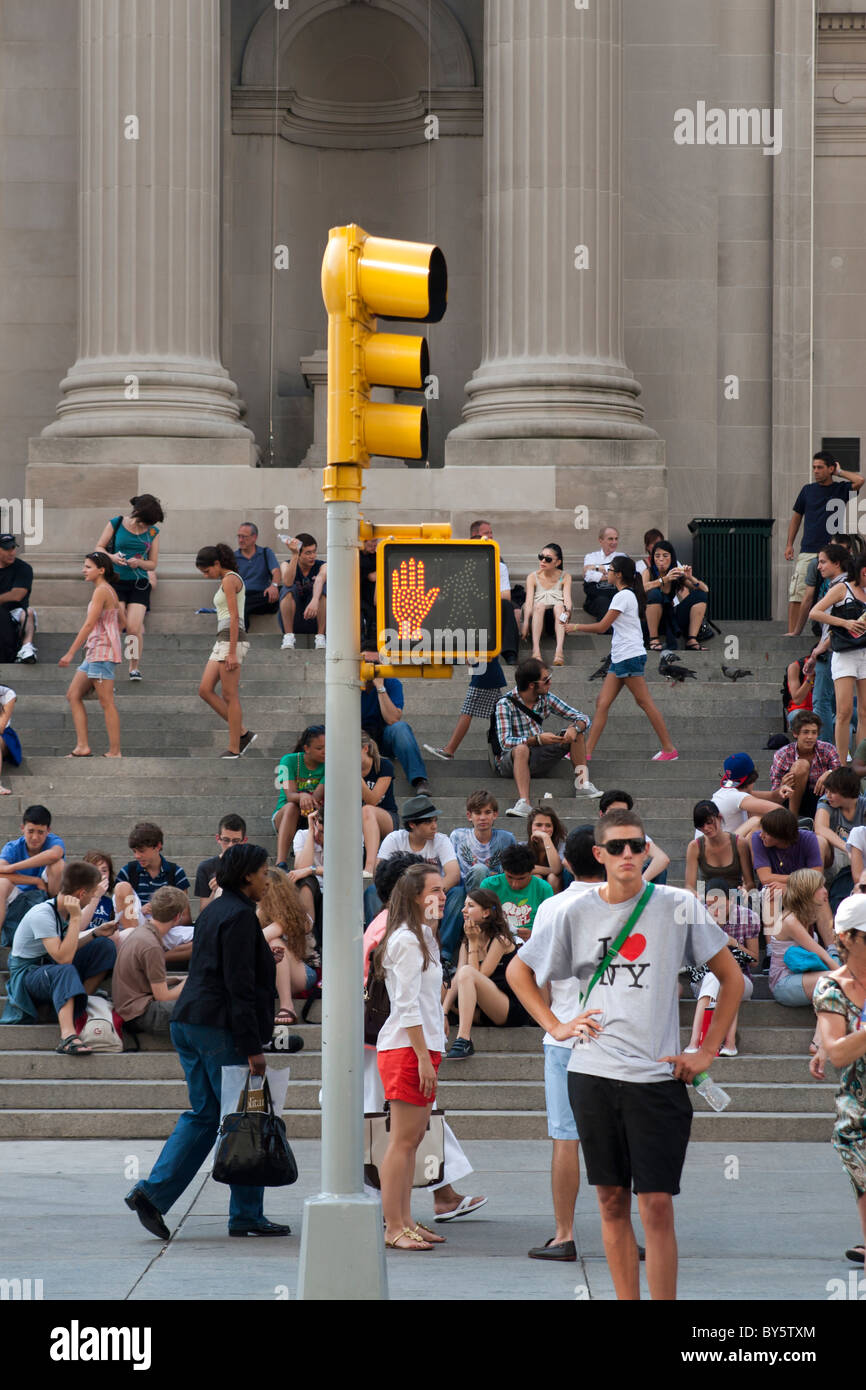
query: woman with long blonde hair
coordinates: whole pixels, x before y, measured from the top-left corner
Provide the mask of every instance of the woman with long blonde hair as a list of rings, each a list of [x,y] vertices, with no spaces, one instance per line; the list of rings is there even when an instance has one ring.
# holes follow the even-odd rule
[[[770,934],[770,962],[769,983],[771,992],[777,1003],[795,1007],[807,1005],[811,1002],[816,983],[827,970],[835,970],[839,963],[811,933],[813,924],[826,931],[828,918],[832,931],[832,921],[823,872],[817,869],[798,869],[790,875],[784,890],[778,927]],[[825,970],[817,967],[803,971],[792,970],[790,958],[786,961],[787,952],[794,946],[799,946],[825,964]]]
[[[292,1006],[295,992],[301,993],[313,988],[317,983],[319,959],[311,929],[312,923],[302,904],[297,890],[287,874],[278,869],[268,868],[265,891],[257,906],[257,913],[266,939],[270,943],[278,941],[284,946],[284,956],[277,962],[276,981],[280,1007],[275,1019],[275,1026],[290,1025],[297,1022],[297,1016]]]
[[[416,865],[409,868],[391,891],[385,935],[377,950],[376,969],[385,979],[391,1010],[377,1041],[378,1065],[391,1115],[389,1143],[379,1170],[387,1248],[409,1251],[430,1251],[439,1238],[411,1218],[411,1199],[416,1151],[425,1132],[436,1093],[436,1078],[445,1042],[438,930],[446,899],[440,872],[429,865]]]

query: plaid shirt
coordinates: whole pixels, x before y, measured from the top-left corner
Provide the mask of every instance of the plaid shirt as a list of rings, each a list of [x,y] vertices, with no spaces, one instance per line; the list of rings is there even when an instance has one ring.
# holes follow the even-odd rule
[[[511,701],[510,695],[521,698],[516,689],[498,701],[495,712],[497,736],[501,748],[504,752],[526,742],[529,737],[537,737],[541,732],[540,726]],[[563,716],[569,724],[584,723],[586,732],[592,724],[589,716],[577,710],[555,695],[549,692],[539,697],[532,710],[544,720],[553,712]]]
[[[749,939],[758,937],[761,925],[759,915],[750,909],[731,903],[728,909],[728,922],[721,925],[721,929],[744,947]],[[730,948],[744,975],[750,975],[750,967],[755,964],[746,951]],[[699,984],[708,970],[708,966],[704,964],[688,967],[686,973],[695,984]]]
[[[808,785],[813,788],[817,780],[823,773],[839,768],[841,764],[835,746],[828,742],[818,740],[815,746],[810,769]],[[779,788],[784,777],[798,758],[796,742],[785,746],[776,753],[771,768],[771,789],[775,791]]]

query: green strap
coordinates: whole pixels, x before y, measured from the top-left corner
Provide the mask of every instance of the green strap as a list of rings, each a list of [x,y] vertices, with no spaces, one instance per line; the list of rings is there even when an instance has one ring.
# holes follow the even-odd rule
[[[591,992],[628,937],[644,910],[654,890],[654,883],[647,883],[639,900],[615,941],[608,950],[607,954],[596,970],[585,993],[580,995],[580,1004],[584,1006]]]

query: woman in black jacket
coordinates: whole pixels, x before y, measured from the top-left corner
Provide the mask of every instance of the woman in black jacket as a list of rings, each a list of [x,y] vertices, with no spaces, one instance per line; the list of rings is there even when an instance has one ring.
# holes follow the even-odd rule
[[[275,957],[281,948],[272,949],[264,937],[255,909],[267,886],[267,851],[247,843],[227,849],[215,874],[222,893],[203,910],[196,924],[188,979],[172,1015],[171,1036],[186,1076],[192,1109],[180,1117],[147,1180],[137,1183],[125,1200],[147,1230],[164,1240],[171,1238],[162,1216],[189,1185],[213,1148],[219,1128],[221,1101],[221,1071],[224,1066],[248,1066],[253,1075],[264,1075],[266,1063],[263,1051],[273,1033],[275,985]],[[263,1214],[263,1187],[231,1186],[229,1235],[290,1235],[290,1227],[267,1221]]]

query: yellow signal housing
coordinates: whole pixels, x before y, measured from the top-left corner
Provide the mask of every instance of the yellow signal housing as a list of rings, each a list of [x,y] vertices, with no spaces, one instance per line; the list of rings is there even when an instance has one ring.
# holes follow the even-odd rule
[[[418,459],[426,457],[428,444],[427,416],[424,407],[370,401],[370,390],[375,386],[422,390],[429,372],[429,354],[425,338],[377,332],[377,317],[428,322],[440,321],[447,305],[447,268],[441,251],[435,246],[371,236],[355,224],[331,229],[322,267],[322,291],[329,318],[328,347],[328,433],[325,496],[360,496],[360,475],[346,476],[345,465],[358,469],[367,466],[371,455]]]

